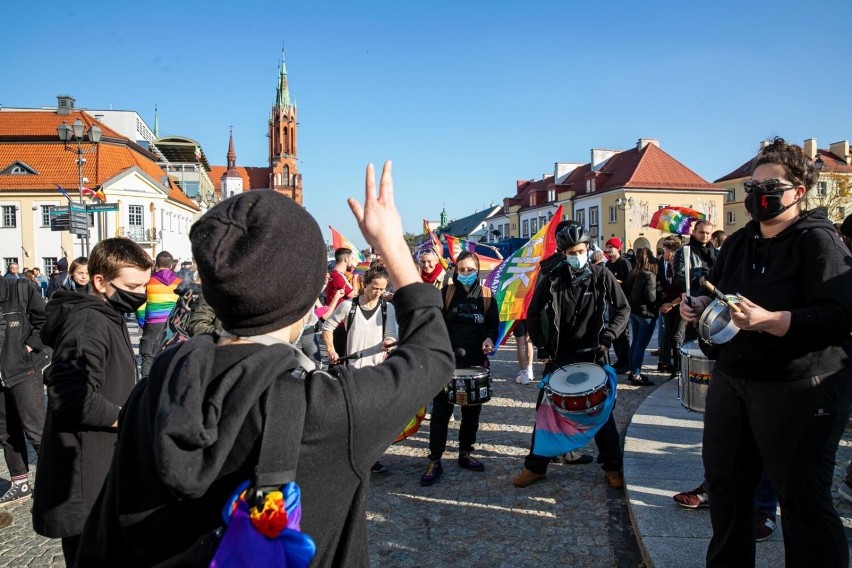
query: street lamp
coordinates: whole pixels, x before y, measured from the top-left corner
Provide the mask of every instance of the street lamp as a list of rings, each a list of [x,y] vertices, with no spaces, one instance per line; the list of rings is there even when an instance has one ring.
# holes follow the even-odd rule
[[[620,197],[615,200],[616,207],[623,211],[629,207],[633,206],[634,201],[632,197],[625,199]]]
[[[814,161],[814,167],[818,175],[820,173],[824,166],[824,162],[821,156],[817,155],[816,159]]]
[[[83,165],[85,161],[82,155],[96,151],[96,146],[101,141],[102,131],[95,123],[86,132],[85,125],[79,117],[78,117],[70,128],[64,120],[57,128],[57,133],[60,140],[64,142],[64,150],[73,152],[77,155],[79,204],[84,205],[83,196]],[[87,228],[84,238],[85,246],[85,255],[89,256],[89,237]],[[87,149],[83,148],[82,144],[86,133],[92,147]],[[67,147],[72,138],[78,144],[76,149]],[[88,228],[88,215],[86,215],[86,222]]]
[[[199,207],[205,206],[208,209],[216,204],[215,193],[212,198],[204,195],[202,190],[199,190],[195,197],[195,200]]]

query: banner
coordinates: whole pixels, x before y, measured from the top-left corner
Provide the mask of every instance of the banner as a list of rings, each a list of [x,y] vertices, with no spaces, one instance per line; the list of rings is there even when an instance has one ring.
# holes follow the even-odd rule
[[[540,270],[540,262],[556,251],[555,229],[563,217],[561,204],[551,219],[528,242],[499,264],[489,275],[486,282],[498,304],[500,325],[496,345],[498,347],[503,344],[517,321],[525,319]]]
[[[329,224],[329,229],[331,230],[332,238],[332,243],[334,250],[342,248],[346,248],[352,251],[359,263],[367,261],[358,248],[349,240],[331,226]]]

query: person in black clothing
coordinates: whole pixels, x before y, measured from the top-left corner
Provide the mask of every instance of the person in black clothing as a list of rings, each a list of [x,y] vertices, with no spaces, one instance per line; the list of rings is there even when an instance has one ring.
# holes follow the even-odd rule
[[[484,289],[479,282],[479,259],[471,252],[463,251],[456,258],[456,270],[451,283],[442,290],[444,301],[444,315],[451,343],[456,355],[456,368],[467,368],[475,366],[488,367],[487,355],[494,351],[498,331],[499,317],[496,301],[489,301],[486,309],[485,294],[490,295],[490,290]],[[448,401],[447,393],[442,390],[434,397],[430,422],[428,467],[421,478],[421,485],[428,486],[434,484],[443,473],[441,458],[446,448],[449,422],[454,406]],[[476,440],[482,404],[461,406],[461,422],[459,430],[459,450],[458,465],[463,468],[479,472],[484,471],[484,464],[470,456]],[[451,380],[449,375],[445,382]]]
[[[377,199],[372,166],[368,166],[364,208],[352,199],[348,202],[366,239],[386,260],[390,277],[397,287],[394,300],[399,326],[399,346],[383,363],[361,369],[339,366],[322,372],[295,347],[327,273],[325,243],[316,221],[293,200],[273,190],[256,190],[235,195],[212,208],[191,228],[190,238],[205,297],[224,327],[222,334],[201,334],[163,352],[155,361],[149,379],[140,381],[122,411],[113,465],[84,530],[79,557],[80,566],[131,568],[156,565],[187,550],[200,537],[222,526],[222,508],[241,482],[253,479],[269,401],[275,413],[305,412],[301,445],[281,451],[299,451],[295,478],[302,496],[301,528],[316,544],[313,568],[363,566],[369,565],[366,514],[370,469],[414,415],[447,380],[454,367],[438,290],[421,282],[403,237],[402,222],[393,202],[391,165],[386,163]],[[296,401],[274,397],[278,383],[300,381],[305,395]],[[276,286],[256,286],[256,266],[268,266]]]
[[[620,238],[616,237],[612,237],[605,244],[609,258],[605,265],[613,274],[618,284],[623,287],[632,269],[632,263],[620,253],[623,249],[623,244]],[[629,332],[629,328],[626,328],[615,340],[613,346],[617,360],[614,365],[616,372],[620,374],[628,372],[629,368],[630,339]]]
[[[660,317],[664,320],[658,368],[658,372],[669,373],[673,376],[678,371],[674,365],[676,360],[674,352],[676,348],[675,335],[680,325],[681,320],[679,310],[675,309],[674,302],[678,303],[683,290],[677,286],[674,276],[674,256],[681,246],[681,241],[679,237],[672,235],[664,239],[662,245],[662,254],[659,259],[659,278],[662,290],[662,304],[660,308]]]
[[[563,221],[556,229],[558,254],[542,262],[541,272],[527,314],[527,324],[530,337],[545,365],[544,374],[549,374],[566,364],[582,362],[605,363],[606,355],[613,342],[627,327],[630,311],[627,300],[611,271],[588,262],[588,248],[589,238],[582,226],[572,221]],[[612,415],[594,437],[599,450],[598,461],[602,465],[608,484],[615,489],[623,487],[622,465],[623,459],[621,444],[614,419]],[[546,477],[546,471],[550,458],[533,454],[531,450],[525,461],[525,468],[512,482],[517,487],[525,487]],[[545,393],[541,388],[537,402],[537,408],[542,403]],[[609,314],[608,322],[603,319],[607,310]]]
[[[717,252],[711,241],[714,225],[708,220],[699,220],[693,226],[690,238],[687,244],[690,248],[690,266],[689,289],[691,294],[701,294],[700,290],[704,290],[702,283],[708,276],[716,261]],[[684,342],[698,339],[697,327],[693,324],[688,325],[686,321],[681,319],[674,331],[674,359],[675,369],[680,369],[680,348]],[[685,248],[680,248],[674,255],[674,285],[683,292],[687,291],[685,254]]]
[[[0,282],[0,346],[0,442],[12,483],[8,490],[0,496],[0,506],[25,498],[32,494],[32,486],[29,482],[28,452],[26,442],[27,438],[37,452],[40,447],[45,416],[42,371],[49,361],[45,359],[46,351],[39,335],[45,322],[45,304],[40,292],[20,279],[14,281],[2,278]]]
[[[33,526],[37,533],[50,538],[61,538],[66,566],[74,566],[83,526],[102,486],[112,458],[120,410],[136,383],[136,362],[132,345],[122,314],[133,312],[146,301],[145,291],[152,265],[149,255],[134,241],[123,237],[102,240],[92,250],[88,265],[91,281],[91,293],[57,291],[47,305],[47,322],[41,333],[42,342],[54,349],[52,363],[46,375],[48,390],[48,405],[36,478],[33,506]]]
[[[745,205],[753,220],[728,238],[708,277],[721,291],[739,292],[741,312],[731,314],[740,331],[731,341],[720,346],[708,391],[704,419],[703,458],[708,486],[713,534],[707,553],[707,566],[754,566],[755,556],[753,511],[755,489],[764,468],[782,508],[786,566],[848,566],[849,549],[844,529],[832,502],[831,487],[837,446],[850,414],[852,395],[852,337],[852,257],[821,210],[802,212],[801,202],[808,190],[816,186],[817,172],[802,150],[777,138],[758,154],[750,181],[745,182]],[[711,301],[703,294],[681,304],[683,319],[694,320]]]
[[[64,288],[68,283],[69,278],[68,271],[68,260],[64,257],[57,260],[57,267],[58,271],[50,276],[46,293],[46,296],[49,300],[55,292]]]

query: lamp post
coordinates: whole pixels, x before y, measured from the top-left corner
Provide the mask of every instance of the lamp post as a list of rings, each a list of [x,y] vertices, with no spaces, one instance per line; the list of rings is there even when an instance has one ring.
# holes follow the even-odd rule
[[[211,208],[212,206],[216,204],[215,193],[212,198],[204,195],[202,190],[199,191],[194,198],[199,207],[203,206],[207,209]]]
[[[97,144],[101,141],[102,131],[95,123],[86,132],[85,125],[80,118],[77,118],[70,128],[64,120],[57,128],[57,133],[61,141],[63,141],[65,150],[73,152],[77,155],[78,183],[79,204],[85,206],[83,198],[83,165],[85,162],[83,155],[87,153],[95,152]],[[83,235],[85,256],[89,256],[88,214],[85,212],[86,226],[87,226],[86,233]],[[85,135],[88,135],[88,139],[92,147],[85,150],[82,145]],[[76,141],[77,145],[76,149],[68,148],[68,144],[72,139]]]
[[[626,199],[624,198],[620,197],[615,200],[616,207],[623,211],[629,207],[633,206],[634,201],[632,197]]]

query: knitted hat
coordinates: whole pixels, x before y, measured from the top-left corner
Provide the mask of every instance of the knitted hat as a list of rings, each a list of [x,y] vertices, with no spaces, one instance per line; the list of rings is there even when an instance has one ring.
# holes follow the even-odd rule
[[[622,240],[618,237],[613,237],[606,241],[605,246],[611,246],[620,250],[624,249],[623,248]]]
[[[272,190],[253,190],[238,194],[218,204],[192,225],[190,236],[192,251],[202,282],[202,293],[227,332],[243,336],[261,335],[289,326],[307,314],[314,304],[324,282],[326,270],[326,256],[324,240],[316,221],[300,206],[291,199]]]

